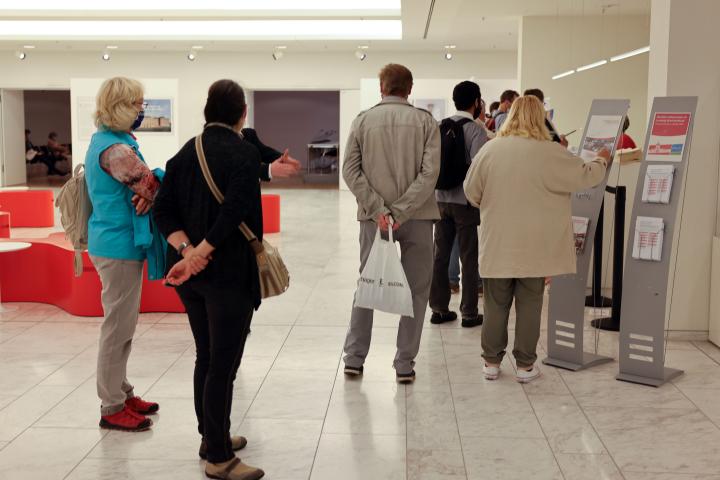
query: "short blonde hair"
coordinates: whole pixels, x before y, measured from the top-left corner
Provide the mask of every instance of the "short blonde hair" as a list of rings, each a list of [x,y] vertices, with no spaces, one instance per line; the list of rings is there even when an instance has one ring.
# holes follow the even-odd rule
[[[123,77],[115,77],[107,80],[101,86],[96,99],[95,125],[99,128],[105,128],[116,131],[128,131],[137,117],[138,113],[133,104],[144,97],[144,88],[139,81]]]
[[[496,137],[501,137],[516,136],[538,140],[551,140],[551,136],[545,124],[545,112],[544,107],[540,100],[536,97],[531,95],[528,95],[517,98],[512,106],[506,119]]]

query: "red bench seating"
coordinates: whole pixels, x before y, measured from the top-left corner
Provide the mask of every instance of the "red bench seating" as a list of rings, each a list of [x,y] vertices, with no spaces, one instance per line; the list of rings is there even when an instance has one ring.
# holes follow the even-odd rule
[[[53,227],[55,215],[53,192],[49,190],[9,190],[5,191],[0,191],[0,208],[4,211],[9,212],[12,217],[12,228],[25,227]]]
[[[0,254],[0,279],[2,287],[2,302],[35,302],[53,304],[75,316],[103,316],[103,311],[100,299],[101,285],[99,277],[87,254],[83,254],[84,273],[79,277],[74,277],[73,260],[74,252],[62,233],[56,233],[45,239],[35,239],[21,240],[31,243],[32,247],[22,251]],[[165,287],[162,281],[149,281],[145,272],[143,283],[140,311],[145,313],[150,312],[184,312],[184,308],[173,288]]]

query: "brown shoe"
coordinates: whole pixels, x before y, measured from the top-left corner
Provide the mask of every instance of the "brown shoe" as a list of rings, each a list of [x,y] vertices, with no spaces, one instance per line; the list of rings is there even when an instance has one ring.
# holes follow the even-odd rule
[[[264,475],[264,471],[258,468],[252,467],[241,462],[240,458],[234,458],[232,460],[218,464],[214,464],[209,462],[206,464],[205,473],[208,478],[223,480],[260,480]]]
[[[450,288],[451,294],[458,294],[460,291],[460,285],[456,283],[450,283]]]
[[[247,438],[240,436],[232,436],[231,438],[232,450],[235,451],[243,449],[247,444]],[[203,459],[207,459],[207,444],[205,439],[203,436],[199,450],[199,456]]]

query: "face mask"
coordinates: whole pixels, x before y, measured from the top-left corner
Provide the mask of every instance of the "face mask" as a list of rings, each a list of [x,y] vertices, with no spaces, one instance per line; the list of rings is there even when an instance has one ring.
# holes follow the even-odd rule
[[[144,119],[145,114],[144,110],[141,110],[138,114],[136,119],[133,123],[131,127],[132,132],[133,131],[140,127]]]

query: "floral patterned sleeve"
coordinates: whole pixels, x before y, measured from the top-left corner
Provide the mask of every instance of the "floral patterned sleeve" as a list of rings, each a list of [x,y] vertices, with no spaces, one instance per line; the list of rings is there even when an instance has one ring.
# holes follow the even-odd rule
[[[125,144],[114,144],[104,151],[101,155],[100,160],[100,164],[103,170],[109,174],[115,179],[128,187],[135,193],[148,200],[153,201],[158,191],[160,185],[157,179],[145,163],[141,160],[130,146]]]

